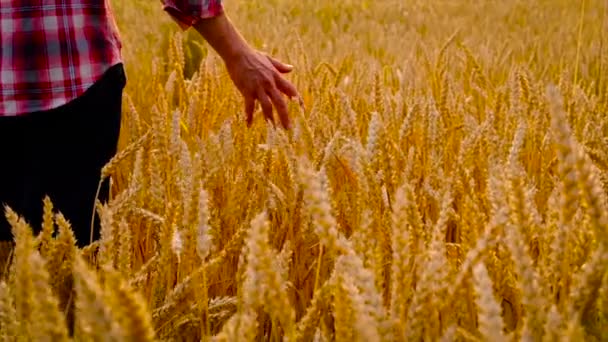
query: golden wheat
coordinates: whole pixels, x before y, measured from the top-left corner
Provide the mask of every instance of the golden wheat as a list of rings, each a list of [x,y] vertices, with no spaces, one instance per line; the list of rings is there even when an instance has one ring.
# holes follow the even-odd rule
[[[608,5],[601,0],[568,1],[343,0],[336,3],[316,0],[228,1],[227,11],[253,45],[297,66],[291,78],[301,92],[305,107],[290,103],[294,130],[281,132],[259,120],[247,129],[240,99],[216,54],[193,32],[182,33],[153,1],[112,1],[121,26],[128,77],[120,152],[101,172],[112,181],[111,201],[97,205],[102,227],[101,240],[79,251],[67,220],[45,199],[42,232],[34,238],[27,223],[8,207],[6,212],[16,237],[15,245],[0,243],[0,341],[31,340],[60,340],[369,341],[442,340],[535,341],[608,340],[608,82],[604,32],[608,32]]]

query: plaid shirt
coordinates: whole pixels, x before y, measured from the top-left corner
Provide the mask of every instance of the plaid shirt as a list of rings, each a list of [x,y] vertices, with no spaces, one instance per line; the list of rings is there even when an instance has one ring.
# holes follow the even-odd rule
[[[122,62],[120,53],[121,45],[108,0],[0,0],[0,116],[15,116],[33,112],[49,110],[63,105],[80,96],[99,79],[111,67]],[[186,29],[201,19],[217,16],[223,12],[221,0],[161,0],[164,10],[177,21],[182,29]]]

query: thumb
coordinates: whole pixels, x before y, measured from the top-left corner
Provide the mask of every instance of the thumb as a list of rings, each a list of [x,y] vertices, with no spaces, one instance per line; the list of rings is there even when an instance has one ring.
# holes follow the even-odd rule
[[[281,73],[287,73],[291,72],[294,68],[294,66],[292,65],[283,63],[272,57],[268,56],[267,57],[273,66]]]

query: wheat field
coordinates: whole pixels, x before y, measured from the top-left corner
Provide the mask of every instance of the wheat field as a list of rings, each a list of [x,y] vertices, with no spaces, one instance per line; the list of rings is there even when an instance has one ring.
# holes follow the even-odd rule
[[[42,232],[34,237],[25,219],[7,211],[17,239],[7,277],[0,282],[0,340],[5,341],[519,341],[608,341],[608,54],[604,45],[608,28],[608,2],[599,0],[468,0],[312,0],[226,1],[226,11],[253,46],[297,66],[289,77],[301,92],[305,105],[289,104],[295,128],[289,131],[275,129],[259,116],[251,129],[246,127],[241,98],[217,56],[195,32],[181,32],[154,0],[114,0],[113,5],[121,33],[128,80],[119,153],[103,170],[103,178],[112,178],[113,200],[99,206],[103,239],[79,251],[67,221],[46,198]]]

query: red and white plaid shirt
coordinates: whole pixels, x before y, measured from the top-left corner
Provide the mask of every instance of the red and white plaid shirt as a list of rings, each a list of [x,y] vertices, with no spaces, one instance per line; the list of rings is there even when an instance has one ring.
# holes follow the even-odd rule
[[[108,0],[0,0],[0,116],[14,116],[34,112],[50,110],[68,103],[81,95],[98,80],[111,67],[122,62],[120,53],[121,45]],[[201,19],[217,16],[223,12],[222,0],[161,0],[163,7],[180,25],[181,29],[187,29]]]

